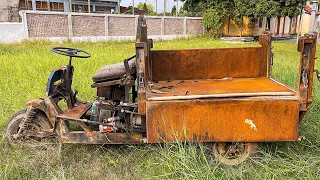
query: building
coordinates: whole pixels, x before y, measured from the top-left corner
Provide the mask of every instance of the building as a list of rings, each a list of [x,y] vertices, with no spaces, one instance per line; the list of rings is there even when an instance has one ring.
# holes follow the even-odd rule
[[[132,14],[132,6],[127,7],[121,6],[120,7],[120,14]],[[140,8],[135,7],[134,10],[134,14],[137,15],[144,15],[145,13],[144,11],[139,9]]]
[[[118,11],[118,0],[20,0],[19,6],[21,10],[29,10],[50,11],[72,12],[96,13],[117,13]]]
[[[318,28],[319,20],[318,4],[318,0],[315,0],[311,1],[307,1],[302,16],[299,16],[301,23],[299,24],[298,31],[301,34],[310,33],[319,32]]]
[[[104,13],[111,14],[119,12],[119,6],[120,0],[0,0],[5,2],[0,4],[0,22],[18,22],[20,18],[18,12],[21,10],[48,11],[72,12],[93,13]]]
[[[257,36],[261,35],[264,31],[268,31],[275,36],[287,36],[293,34],[300,34],[302,35],[308,33],[312,33],[319,32],[320,22],[320,18],[318,10],[318,0],[314,0],[312,1],[306,1],[306,6],[301,10],[301,14],[296,17],[288,17],[290,16],[282,17],[275,17],[269,18],[265,17],[259,20],[255,21],[250,21],[250,19],[246,17],[243,18],[243,24],[237,23],[233,18],[229,17],[225,17],[222,22],[222,25],[217,33],[223,36]]]

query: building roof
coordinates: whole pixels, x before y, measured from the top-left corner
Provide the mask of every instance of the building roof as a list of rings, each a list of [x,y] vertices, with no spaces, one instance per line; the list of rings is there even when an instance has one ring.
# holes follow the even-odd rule
[[[313,13],[311,12],[313,11],[311,6],[307,5],[304,7],[304,9],[305,13],[309,14]],[[318,11],[315,11],[315,14],[318,15],[320,14]]]

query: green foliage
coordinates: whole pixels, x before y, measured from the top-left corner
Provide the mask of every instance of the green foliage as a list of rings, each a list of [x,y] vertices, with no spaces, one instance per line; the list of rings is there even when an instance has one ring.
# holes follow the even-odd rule
[[[177,10],[175,4],[172,8],[171,13],[171,15],[175,16],[173,15],[175,15]]]
[[[147,14],[151,14],[154,10],[154,8],[152,4],[148,4],[140,2],[137,6],[138,9],[139,7],[139,9],[144,11],[146,15]]]
[[[296,16],[301,13],[301,9],[303,8],[305,4],[305,0],[280,0],[280,6],[282,9],[279,14],[281,16]]]
[[[143,5],[143,11],[146,13],[150,12],[149,11],[145,2]]]
[[[247,17],[253,20],[257,20],[262,18],[265,17],[272,17],[276,15],[279,11],[280,9],[279,2],[272,0],[268,1],[262,0],[234,0],[234,6],[232,16],[238,23],[242,24],[243,22],[243,17]]]
[[[132,7],[133,6],[128,6],[127,11],[126,10],[125,14],[133,14]]]
[[[198,15],[205,11],[209,9],[219,10],[220,12],[224,12],[226,16],[231,16],[231,17],[235,16],[238,21],[241,21],[243,16],[246,16],[255,20],[260,19],[263,17],[288,16],[297,16],[300,12],[301,8],[305,5],[305,0],[267,0],[269,1],[263,0],[217,0],[213,1],[201,0],[187,0],[183,8],[190,15]]]
[[[236,20],[240,25],[240,29],[242,32],[243,24],[243,18],[246,17],[253,21],[258,20],[264,17],[289,16],[294,16],[298,15],[306,0],[249,0],[217,0],[213,1],[201,0],[187,0],[183,6],[183,10],[186,11],[188,16],[203,16],[203,23],[206,29],[211,31],[210,33],[214,32],[218,29],[221,24],[222,17],[228,16]],[[218,16],[216,17],[210,17],[209,14]]]
[[[179,15],[184,15],[185,13],[183,6],[181,6],[179,10]]]
[[[203,16],[203,20],[202,23],[206,30],[211,34],[216,34],[222,23],[223,15],[217,11],[213,10],[214,9],[209,9],[209,10],[205,12]]]

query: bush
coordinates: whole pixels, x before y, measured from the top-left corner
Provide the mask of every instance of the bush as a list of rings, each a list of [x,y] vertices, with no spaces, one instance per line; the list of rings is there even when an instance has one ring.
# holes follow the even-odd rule
[[[204,13],[203,17],[202,24],[208,33],[214,35],[212,34],[217,34],[217,33],[219,29],[222,24],[223,14],[213,9],[210,9]]]

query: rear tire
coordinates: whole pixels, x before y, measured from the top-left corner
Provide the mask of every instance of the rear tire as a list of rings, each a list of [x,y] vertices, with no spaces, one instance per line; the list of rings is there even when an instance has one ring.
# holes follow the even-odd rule
[[[19,138],[14,138],[13,135],[17,134],[20,128],[19,125],[24,118],[25,118],[27,109],[18,112],[12,116],[7,125],[6,130],[6,138],[8,142],[11,146],[16,146],[18,145],[26,147],[34,148],[34,147],[38,148],[47,146],[48,145],[57,144],[57,136],[55,135],[49,135],[46,137],[36,137],[31,135],[31,136],[23,132],[21,134]],[[53,128],[47,117],[39,111],[38,111],[35,116],[30,125],[29,129],[34,132],[42,132]]]
[[[254,157],[258,154],[259,144],[257,143],[237,142],[239,143],[212,143],[211,146],[212,151],[216,159],[221,163],[227,165],[236,165],[240,164],[246,160],[250,157]]]

